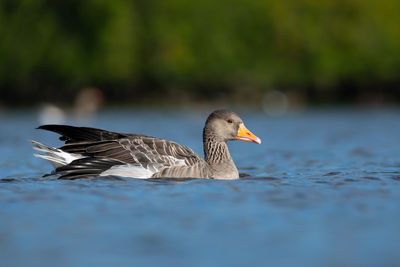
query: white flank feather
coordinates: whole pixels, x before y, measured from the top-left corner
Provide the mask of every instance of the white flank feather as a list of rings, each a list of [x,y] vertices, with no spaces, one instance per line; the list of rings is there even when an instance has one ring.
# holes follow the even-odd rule
[[[148,169],[146,169],[140,166],[136,166],[128,164],[129,165],[118,165],[114,166],[100,174],[100,176],[105,176],[112,175],[124,177],[135,178],[145,179],[150,178],[155,173]]]
[[[158,172],[165,167],[163,164],[155,164],[149,168],[145,168],[141,166],[140,166],[128,164],[124,165],[118,165],[114,166],[100,174],[100,176],[114,175],[117,176],[132,178],[146,179],[151,178],[153,174]],[[175,157],[169,157],[173,162],[173,166],[184,166],[186,165],[184,160],[173,158]]]

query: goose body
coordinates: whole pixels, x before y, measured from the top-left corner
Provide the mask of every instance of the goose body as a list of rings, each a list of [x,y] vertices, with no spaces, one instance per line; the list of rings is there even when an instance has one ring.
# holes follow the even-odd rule
[[[50,161],[54,165],[55,169],[52,174],[60,175],[59,179],[79,179],[100,176],[116,175],[124,177],[143,178],[198,178],[221,179],[238,179],[239,175],[236,167],[231,157],[226,142],[230,140],[242,140],[257,143],[261,143],[260,139],[246,129],[241,119],[233,112],[226,110],[217,110],[210,114],[205,124],[203,135],[204,159],[188,147],[166,140],[145,135],[117,133],[95,128],[70,126],[66,125],[43,125],[37,128],[58,133],[61,141],[65,141],[64,145],[58,148],[53,148],[35,141],[31,141],[35,150],[43,153],[34,155]]]

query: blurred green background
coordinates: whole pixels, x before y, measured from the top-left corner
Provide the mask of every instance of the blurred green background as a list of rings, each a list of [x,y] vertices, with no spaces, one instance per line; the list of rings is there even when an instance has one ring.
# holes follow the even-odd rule
[[[266,92],[273,90],[283,92],[295,101],[308,104],[329,103],[397,103],[400,99],[400,1],[396,0],[263,0],[206,0],[198,1],[176,0],[137,0],[133,1],[119,0],[65,0],[61,1],[41,0],[0,0],[0,105],[23,105],[47,102],[69,104],[82,88],[93,87],[101,89],[108,103],[129,104],[226,101],[234,103],[258,104]]]

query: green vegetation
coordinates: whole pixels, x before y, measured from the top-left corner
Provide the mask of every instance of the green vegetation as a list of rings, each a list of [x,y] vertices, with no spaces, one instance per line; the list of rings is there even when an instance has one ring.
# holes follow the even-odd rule
[[[77,91],[86,86],[98,86],[112,101],[118,93],[133,100],[152,95],[164,94],[173,96],[177,94],[206,95],[212,90],[224,93],[235,94],[243,88],[252,88],[257,92],[263,92],[272,88],[289,89],[301,94],[327,94],[335,97],[341,91],[349,90],[357,94],[388,86],[391,90],[399,85],[400,53],[400,0],[300,0],[296,1],[282,0],[206,0],[198,1],[176,0],[138,0],[134,1],[120,0],[66,0],[62,1],[40,0],[1,0],[0,5],[0,101],[18,103],[35,100],[69,101]],[[398,91],[390,91],[398,97]]]

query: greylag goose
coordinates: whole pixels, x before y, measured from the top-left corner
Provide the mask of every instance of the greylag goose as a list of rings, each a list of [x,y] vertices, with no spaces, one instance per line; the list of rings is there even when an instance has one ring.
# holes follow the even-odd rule
[[[231,111],[225,110],[216,110],[207,118],[203,132],[204,160],[190,148],[174,142],[144,135],[119,133],[93,128],[62,125],[43,125],[37,128],[54,132],[61,135],[60,140],[66,143],[59,148],[53,148],[35,141],[31,141],[35,150],[43,153],[34,155],[50,161],[56,169],[49,175],[60,175],[59,179],[79,179],[92,177],[113,175],[125,177],[144,178],[198,178],[221,179],[239,179],[238,171],[230,155],[226,141],[237,140],[252,142],[260,144],[261,140],[247,129],[238,115]]]

